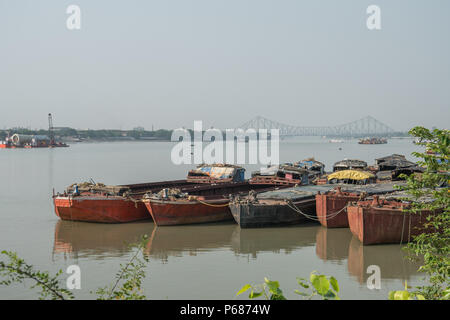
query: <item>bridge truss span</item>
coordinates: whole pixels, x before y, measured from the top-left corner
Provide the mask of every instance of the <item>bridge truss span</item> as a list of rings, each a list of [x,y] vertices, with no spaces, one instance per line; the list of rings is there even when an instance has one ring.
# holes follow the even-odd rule
[[[237,127],[244,130],[251,129],[269,129],[279,129],[280,136],[345,136],[349,137],[354,136],[388,136],[396,132],[389,126],[370,116],[365,117],[359,120],[336,126],[294,126],[285,124],[265,118],[261,116],[258,116],[253,119]]]

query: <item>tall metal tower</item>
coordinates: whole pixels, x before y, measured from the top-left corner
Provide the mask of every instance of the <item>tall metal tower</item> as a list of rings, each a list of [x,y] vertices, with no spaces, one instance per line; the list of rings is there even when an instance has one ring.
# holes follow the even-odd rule
[[[55,144],[54,133],[54,129],[53,124],[52,115],[50,112],[48,115],[48,120],[49,130],[48,128],[49,133],[50,145],[54,145]]]

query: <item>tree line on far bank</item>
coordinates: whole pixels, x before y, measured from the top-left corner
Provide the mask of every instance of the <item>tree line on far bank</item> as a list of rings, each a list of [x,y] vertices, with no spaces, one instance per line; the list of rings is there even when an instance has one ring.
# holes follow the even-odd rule
[[[149,138],[157,140],[170,140],[172,132],[172,130],[161,129],[153,131],[148,131],[142,128],[139,128],[131,130],[105,129],[94,130],[92,129],[82,129],[84,130],[69,128],[57,128],[54,133],[59,139],[70,138],[84,140],[96,140],[119,139],[129,138],[130,139],[147,139]],[[17,134],[36,135],[48,135],[49,131],[44,129],[34,130],[26,128],[10,128],[12,129],[0,130],[0,140],[4,140],[9,135]]]

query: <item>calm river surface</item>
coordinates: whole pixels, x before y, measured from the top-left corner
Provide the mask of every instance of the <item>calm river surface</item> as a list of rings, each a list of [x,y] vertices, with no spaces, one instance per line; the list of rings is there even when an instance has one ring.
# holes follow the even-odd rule
[[[113,142],[109,143],[75,143],[69,148],[0,150],[0,250],[13,250],[28,262],[43,270],[56,271],[77,263],[82,271],[82,289],[74,291],[77,298],[91,299],[96,297],[90,292],[111,283],[120,264],[129,261],[131,254],[126,243],[136,242],[143,234],[149,235],[150,240],[146,249],[150,256],[145,283],[145,293],[149,299],[232,299],[244,283],[261,283],[265,276],[278,281],[288,298],[298,298],[293,292],[296,287],[296,277],[308,277],[311,271],[335,276],[340,283],[342,299],[386,299],[389,291],[403,288],[405,279],[411,285],[419,284],[423,276],[417,272],[418,265],[404,259],[404,253],[399,245],[362,246],[352,235],[349,229],[326,229],[314,224],[283,228],[257,229],[241,229],[234,223],[165,227],[156,228],[152,222],[108,225],[61,221],[55,216],[51,200],[52,188],[59,192],[74,182],[86,181],[90,179],[108,184],[122,184],[183,178],[192,166],[174,166],[169,158],[173,144],[168,142]],[[395,153],[405,154],[410,160],[414,160],[410,154],[417,149],[410,139],[390,139],[387,145],[358,145],[356,140],[347,140],[343,143],[329,143],[327,139],[307,137],[280,142],[280,161],[295,161],[312,156],[326,164],[326,169],[330,170],[333,163],[344,158],[359,158],[372,164],[375,158]],[[0,288],[0,299],[32,299],[37,296],[23,285]],[[381,269],[381,290],[368,290],[366,283],[368,276],[367,267],[371,265],[378,265]],[[257,166],[247,166],[247,177]]]

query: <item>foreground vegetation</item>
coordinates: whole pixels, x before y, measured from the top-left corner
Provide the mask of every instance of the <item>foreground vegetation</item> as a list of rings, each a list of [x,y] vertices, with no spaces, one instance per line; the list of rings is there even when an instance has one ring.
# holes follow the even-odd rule
[[[418,215],[422,210],[439,211],[439,214],[429,216],[426,227],[432,230],[432,232],[423,233],[415,237],[406,247],[412,260],[423,256],[424,261],[419,270],[425,273],[424,285],[417,288],[414,293],[423,296],[427,299],[450,299],[450,197],[448,183],[450,179],[449,171],[450,149],[450,131],[437,129],[431,130],[421,127],[415,127],[409,133],[418,140],[417,144],[424,147],[424,152],[416,152],[412,154],[420,159],[418,163],[425,168],[426,172],[405,177],[408,186],[404,188],[412,199],[412,208],[408,210]],[[424,198],[433,199],[429,202],[419,201]]]
[[[319,296],[325,300],[338,300],[340,299],[338,295],[339,289],[338,281],[333,277],[326,277],[328,276],[318,274],[314,271],[310,275],[309,281],[303,278],[297,278],[297,284],[301,287],[299,291],[297,288],[294,292],[299,295],[307,299],[311,299],[315,296]],[[259,297],[263,297],[268,300],[287,300],[281,289],[278,281],[272,281],[265,277],[265,282],[261,284],[257,285],[246,284],[238,291],[236,295],[239,295],[249,291],[249,298],[254,299]]]
[[[6,258],[7,261],[0,260],[0,285],[25,284],[31,283],[30,288],[38,290],[38,295],[39,299],[63,300],[74,299],[75,297],[72,292],[61,285],[64,281],[61,277],[64,271],[60,270],[55,274],[50,276],[49,272],[44,272],[37,270],[31,265],[27,264],[24,260],[19,258],[16,253],[8,251],[2,251],[0,257]],[[139,243],[130,245],[130,248],[134,251],[130,260],[125,264],[121,264],[114,281],[112,285],[99,288],[94,292],[97,296],[97,300],[141,300],[146,299],[142,287],[142,282],[145,277],[145,268],[148,257],[144,251],[149,238],[145,235]]]

